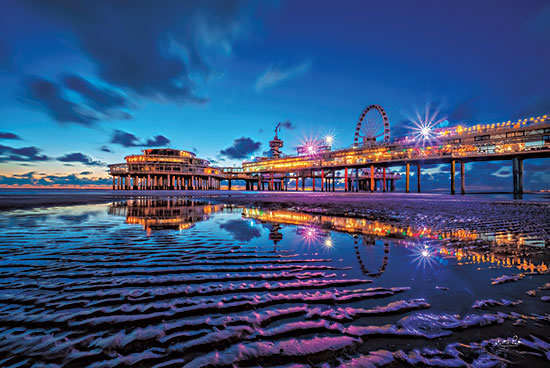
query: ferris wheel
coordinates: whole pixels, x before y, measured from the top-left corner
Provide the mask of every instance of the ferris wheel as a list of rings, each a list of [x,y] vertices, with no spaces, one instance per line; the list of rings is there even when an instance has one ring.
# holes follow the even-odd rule
[[[379,105],[370,105],[363,110],[357,123],[354,138],[354,146],[370,146],[378,144],[384,144],[389,143],[390,139],[389,121],[385,110]]]

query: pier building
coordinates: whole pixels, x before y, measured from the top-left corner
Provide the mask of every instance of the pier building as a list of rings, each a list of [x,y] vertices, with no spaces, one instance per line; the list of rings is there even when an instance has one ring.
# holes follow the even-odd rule
[[[225,177],[221,169],[210,166],[209,161],[199,158],[192,152],[168,148],[159,149],[144,149],[142,155],[130,155],[125,157],[125,163],[109,165],[109,173],[113,178],[112,190],[205,190],[220,189],[220,182]]]

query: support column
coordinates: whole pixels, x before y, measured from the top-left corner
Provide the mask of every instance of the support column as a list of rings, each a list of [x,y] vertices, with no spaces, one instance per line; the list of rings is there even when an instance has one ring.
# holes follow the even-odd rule
[[[519,195],[523,195],[523,159],[518,159],[518,193]]]
[[[417,192],[420,193],[421,193],[421,166],[419,162],[417,165]]]
[[[395,179],[391,179],[390,187],[392,192],[395,191]]]
[[[355,170],[355,181],[356,179],[355,187],[355,191],[358,192],[359,190],[359,170],[357,167]]]
[[[375,180],[374,175],[375,177],[374,170],[374,165],[371,165],[370,168],[370,191],[373,192],[375,191]]]
[[[387,187],[386,174],[386,167],[384,167],[383,170],[383,192],[386,192]]]
[[[335,170],[333,170],[332,175],[332,190],[334,193],[335,189]]]
[[[518,161],[519,161],[517,157],[514,157],[512,160],[513,172],[513,194],[516,195],[517,195],[519,191],[518,188]]]
[[[519,159],[518,157],[514,157],[512,161],[513,167],[513,174],[514,190],[513,194],[516,195],[522,195],[523,193],[523,160]]]
[[[296,191],[298,191],[298,181],[299,177],[297,172],[295,177],[296,187]]]
[[[305,185],[306,177],[304,176],[302,176],[302,191],[305,191]]]
[[[465,193],[465,164],[464,162],[460,162],[460,167],[461,185],[461,195],[464,195]]]
[[[312,173],[312,190],[314,193],[315,189],[315,182],[316,180],[315,175],[316,174]]]
[[[451,160],[451,195],[455,195],[455,160]]]
[[[410,191],[410,165],[408,162],[406,165],[406,193],[409,193]]]
[[[115,189],[116,183],[115,176],[113,176],[112,181],[112,189],[115,190],[116,188]]]
[[[228,190],[231,190],[231,179],[228,179]]]
[[[275,190],[274,185],[274,174],[272,171],[270,178],[270,185],[269,190],[271,191]]]
[[[323,168],[321,171],[321,191],[323,192],[325,189],[324,171],[324,170]]]
[[[348,169],[346,166],[345,171],[345,182],[344,180],[345,188],[345,192],[349,191],[348,190]]]

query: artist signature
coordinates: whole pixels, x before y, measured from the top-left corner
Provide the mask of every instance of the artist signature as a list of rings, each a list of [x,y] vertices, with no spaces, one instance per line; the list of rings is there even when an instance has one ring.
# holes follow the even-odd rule
[[[510,338],[501,339],[499,338],[494,344],[495,347],[502,348],[506,348],[515,347],[519,346],[520,342],[521,342],[518,336],[514,334],[514,336]]]

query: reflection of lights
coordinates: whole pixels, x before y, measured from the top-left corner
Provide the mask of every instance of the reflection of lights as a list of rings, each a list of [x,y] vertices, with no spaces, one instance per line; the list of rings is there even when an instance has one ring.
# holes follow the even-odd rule
[[[432,257],[433,250],[426,245],[422,246],[418,246],[413,248],[413,252],[412,256],[413,258],[413,262],[416,263],[417,267],[422,266],[422,268],[426,268],[426,266],[430,266],[430,269],[436,262],[437,264],[435,257]]]
[[[302,236],[302,238],[306,243],[311,244],[317,243],[320,239],[322,232],[312,226],[307,226],[309,227],[305,227],[299,228],[297,230],[297,234]]]
[[[253,227],[255,226],[253,225],[255,225],[253,221],[250,221],[250,226]]]
[[[333,246],[333,243],[331,238],[330,237],[326,239],[324,243],[326,247],[330,248],[331,247]]]

